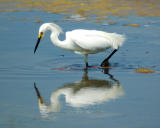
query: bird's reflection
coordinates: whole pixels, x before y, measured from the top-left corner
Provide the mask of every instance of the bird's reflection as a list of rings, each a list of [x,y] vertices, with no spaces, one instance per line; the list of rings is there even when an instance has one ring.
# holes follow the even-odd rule
[[[92,78],[88,77],[88,73],[86,68],[84,71],[84,73],[81,81],[70,83],[65,84],[60,88],[58,88],[52,92],[50,99],[50,104],[48,105],[46,104],[39,91],[37,87],[36,88],[36,83],[34,83],[34,87],[36,91],[38,98],[40,111],[42,115],[47,114],[51,112],[59,112],[60,110],[60,105],[59,96],[64,95],[65,97],[65,102],[70,106],[79,108],[80,107],[86,107],[92,105],[100,104],[104,102],[106,102],[110,100],[116,99],[121,96],[124,95],[124,91],[118,80],[116,80],[113,76],[108,73],[109,77],[109,80],[101,80],[94,78]]]

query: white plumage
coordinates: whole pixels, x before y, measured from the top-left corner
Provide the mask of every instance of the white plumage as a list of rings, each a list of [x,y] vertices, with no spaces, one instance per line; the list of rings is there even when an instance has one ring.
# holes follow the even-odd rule
[[[126,36],[115,33],[109,33],[101,31],[93,30],[78,29],[67,32],[66,33],[66,38],[64,41],[60,41],[58,38],[59,34],[62,33],[62,28],[57,25],[53,23],[45,23],[41,25],[39,31],[39,36],[34,52],[35,53],[41,39],[47,31],[51,31],[51,35],[50,36],[51,40],[55,46],[62,48],[62,49],[72,51],[76,53],[76,54],[80,54],[84,56],[84,58],[87,68],[88,66],[88,57],[87,59],[88,54],[93,54],[104,51],[110,48],[114,48],[115,50],[111,55],[102,62],[101,66],[104,66],[104,63],[109,60],[112,55],[118,50],[118,48],[122,46],[125,40],[125,37]]]

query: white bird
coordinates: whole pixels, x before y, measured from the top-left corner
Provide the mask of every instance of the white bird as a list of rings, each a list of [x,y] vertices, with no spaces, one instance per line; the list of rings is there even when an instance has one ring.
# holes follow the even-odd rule
[[[54,45],[63,49],[75,52],[77,54],[83,55],[86,66],[87,68],[88,66],[88,54],[94,54],[100,52],[102,52],[110,48],[113,48],[114,50],[101,64],[101,66],[106,66],[104,65],[108,64],[108,61],[111,57],[123,44],[125,40],[125,37],[126,36],[115,33],[109,33],[102,31],[92,30],[78,29],[67,32],[66,33],[66,38],[64,41],[60,41],[58,38],[59,34],[63,32],[60,26],[57,25],[53,23],[45,23],[41,25],[39,29],[39,34],[36,46],[35,45],[34,53],[35,53],[37,49],[41,39],[44,36],[47,31],[51,31],[51,33],[50,38]]]

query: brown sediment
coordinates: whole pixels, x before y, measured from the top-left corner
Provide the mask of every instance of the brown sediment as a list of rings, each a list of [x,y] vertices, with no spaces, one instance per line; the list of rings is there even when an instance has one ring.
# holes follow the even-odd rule
[[[41,20],[37,20],[34,22],[38,23],[42,23],[43,21]]]
[[[135,27],[139,27],[141,25],[137,24],[123,24],[123,26],[128,26]]]
[[[132,14],[140,16],[160,16],[160,0],[85,0],[87,1],[81,0],[33,0],[0,0],[1,5],[0,6],[0,12],[9,12],[20,11],[24,9],[30,10],[30,11],[38,9],[38,10],[61,14],[78,14],[83,16],[86,17],[90,15],[102,16],[102,17],[103,18],[97,18],[101,20],[104,18],[103,16],[110,16],[111,15],[123,17],[123,16],[127,16]]]
[[[134,72],[139,73],[147,74],[150,73],[155,73],[155,71],[147,68],[138,68],[134,70],[136,71]]]
[[[110,18],[106,17],[95,17],[96,20],[108,20]]]
[[[114,21],[109,21],[108,24],[111,25],[115,25],[117,23]]]

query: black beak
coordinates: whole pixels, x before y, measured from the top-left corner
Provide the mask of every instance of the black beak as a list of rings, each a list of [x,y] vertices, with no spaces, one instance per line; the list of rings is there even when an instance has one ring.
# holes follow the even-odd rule
[[[34,51],[34,55],[36,51],[40,42],[41,38],[42,37],[39,37],[36,44]]]

